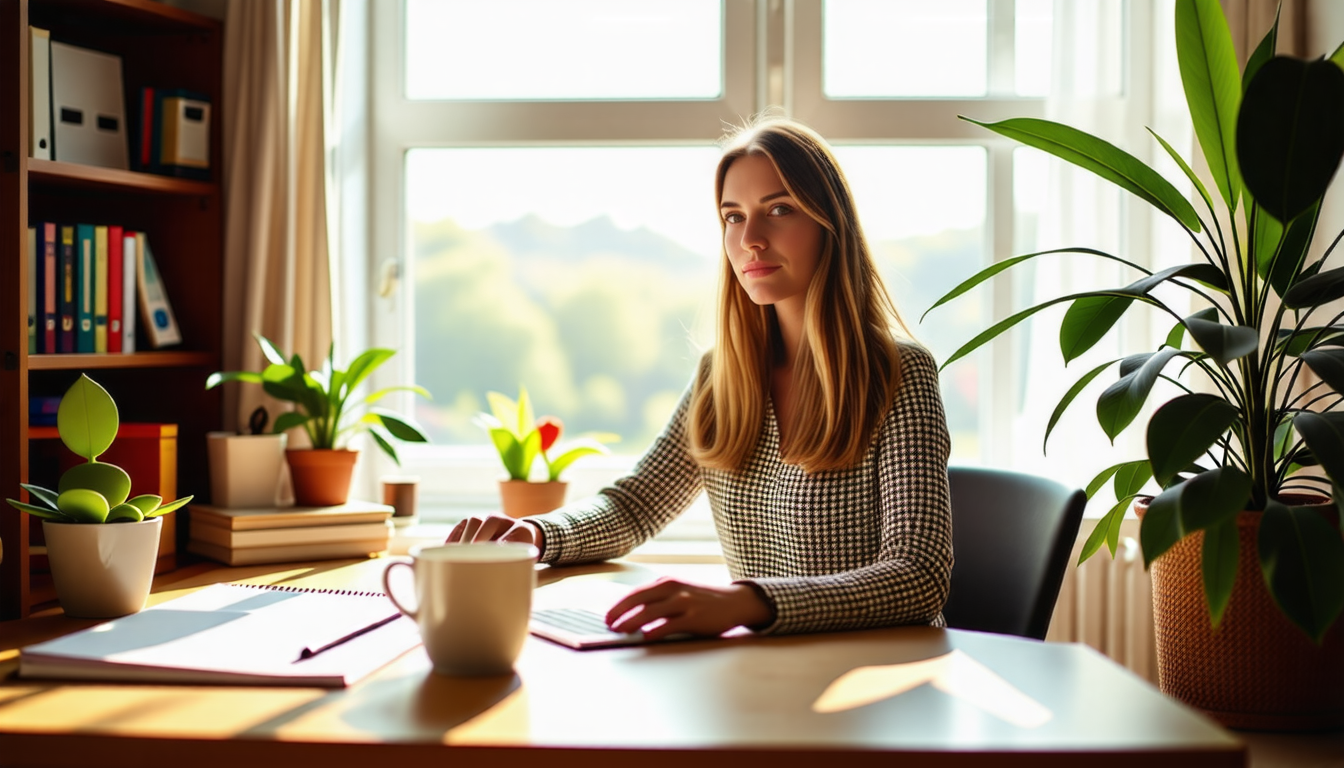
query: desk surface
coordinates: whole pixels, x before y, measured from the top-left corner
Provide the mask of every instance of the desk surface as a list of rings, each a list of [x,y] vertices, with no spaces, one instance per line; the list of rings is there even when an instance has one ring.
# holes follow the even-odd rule
[[[542,758],[547,766],[603,762],[661,766],[740,765],[744,758],[787,764],[825,764],[842,755],[847,766],[891,765],[892,759],[937,759],[940,765],[1107,766],[1245,766],[1247,749],[1239,739],[1089,648],[962,631],[914,627],[787,637],[746,637],[580,653],[531,637],[512,676],[461,680],[434,675],[420,647],[350,689],[76,684],[17,680],[15,648],[93,624],[55,614],[0,624],[0,762],[7,766],[100,766],[187,765],[196,768],[300,761],[315,765],[489,765]],[[376,589],[385,560],[286,567],[199,568],[156,583],[155,602],[218,580]],[[542,585],[565,577],[641,582],[651,574],[638,567],[609,564],[578,569],[540,569]]]

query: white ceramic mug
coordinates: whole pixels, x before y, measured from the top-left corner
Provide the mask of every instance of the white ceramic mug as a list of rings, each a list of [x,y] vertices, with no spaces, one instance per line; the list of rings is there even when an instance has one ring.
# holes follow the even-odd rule
[[[412,562],[393,561],[383,573],[383,589],[399,610],[416,621],[424,644],[436,673],[458,676],[500,675],[510,673],[526,639],[536,578],[534,564],[538,552],[532,545],[514,542],[492,543],[453,543],[412,548]],[[400,566],[412,569],[417,602],[415,609],[409,609],[394,594],[389,576]]]

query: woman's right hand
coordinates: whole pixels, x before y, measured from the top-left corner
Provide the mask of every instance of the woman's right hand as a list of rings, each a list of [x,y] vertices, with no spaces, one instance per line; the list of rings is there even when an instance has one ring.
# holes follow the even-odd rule
[[[534,545],[540,551],[543,544],[543,537],[539,527],[502,515],[491,514],[482,516],[471,516],[459,522],[452,530],[446,540],[447,543],[465,542],[513,541]]]

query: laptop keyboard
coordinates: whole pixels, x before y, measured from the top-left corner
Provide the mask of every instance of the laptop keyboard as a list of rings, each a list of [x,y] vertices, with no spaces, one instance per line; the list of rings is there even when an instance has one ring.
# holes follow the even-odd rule
[[[533,624],[547,625],[571,634],[596,639],[638,639],[641,633],[626,634],[614,631],[607,627],[603,617],[592,611],[573,608],[557,608],[553,609],[539,609],[532,613]]]

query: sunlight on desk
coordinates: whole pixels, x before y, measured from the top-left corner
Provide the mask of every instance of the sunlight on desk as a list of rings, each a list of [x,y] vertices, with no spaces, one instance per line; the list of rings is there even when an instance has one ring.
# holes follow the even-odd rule
[[[1049,721],[1053,715],[1048,709],[1016,689],[986,667],[959,650],[954,650],[948,654],[928,660],[891,665],[861,667],[846,673],[832,683],[812,705],[813,711],[820,713],[835,713],[864,706],[905,693],[926,683],[943,692],[967,702],[992,715],[1020,728],[1037,728]]]

